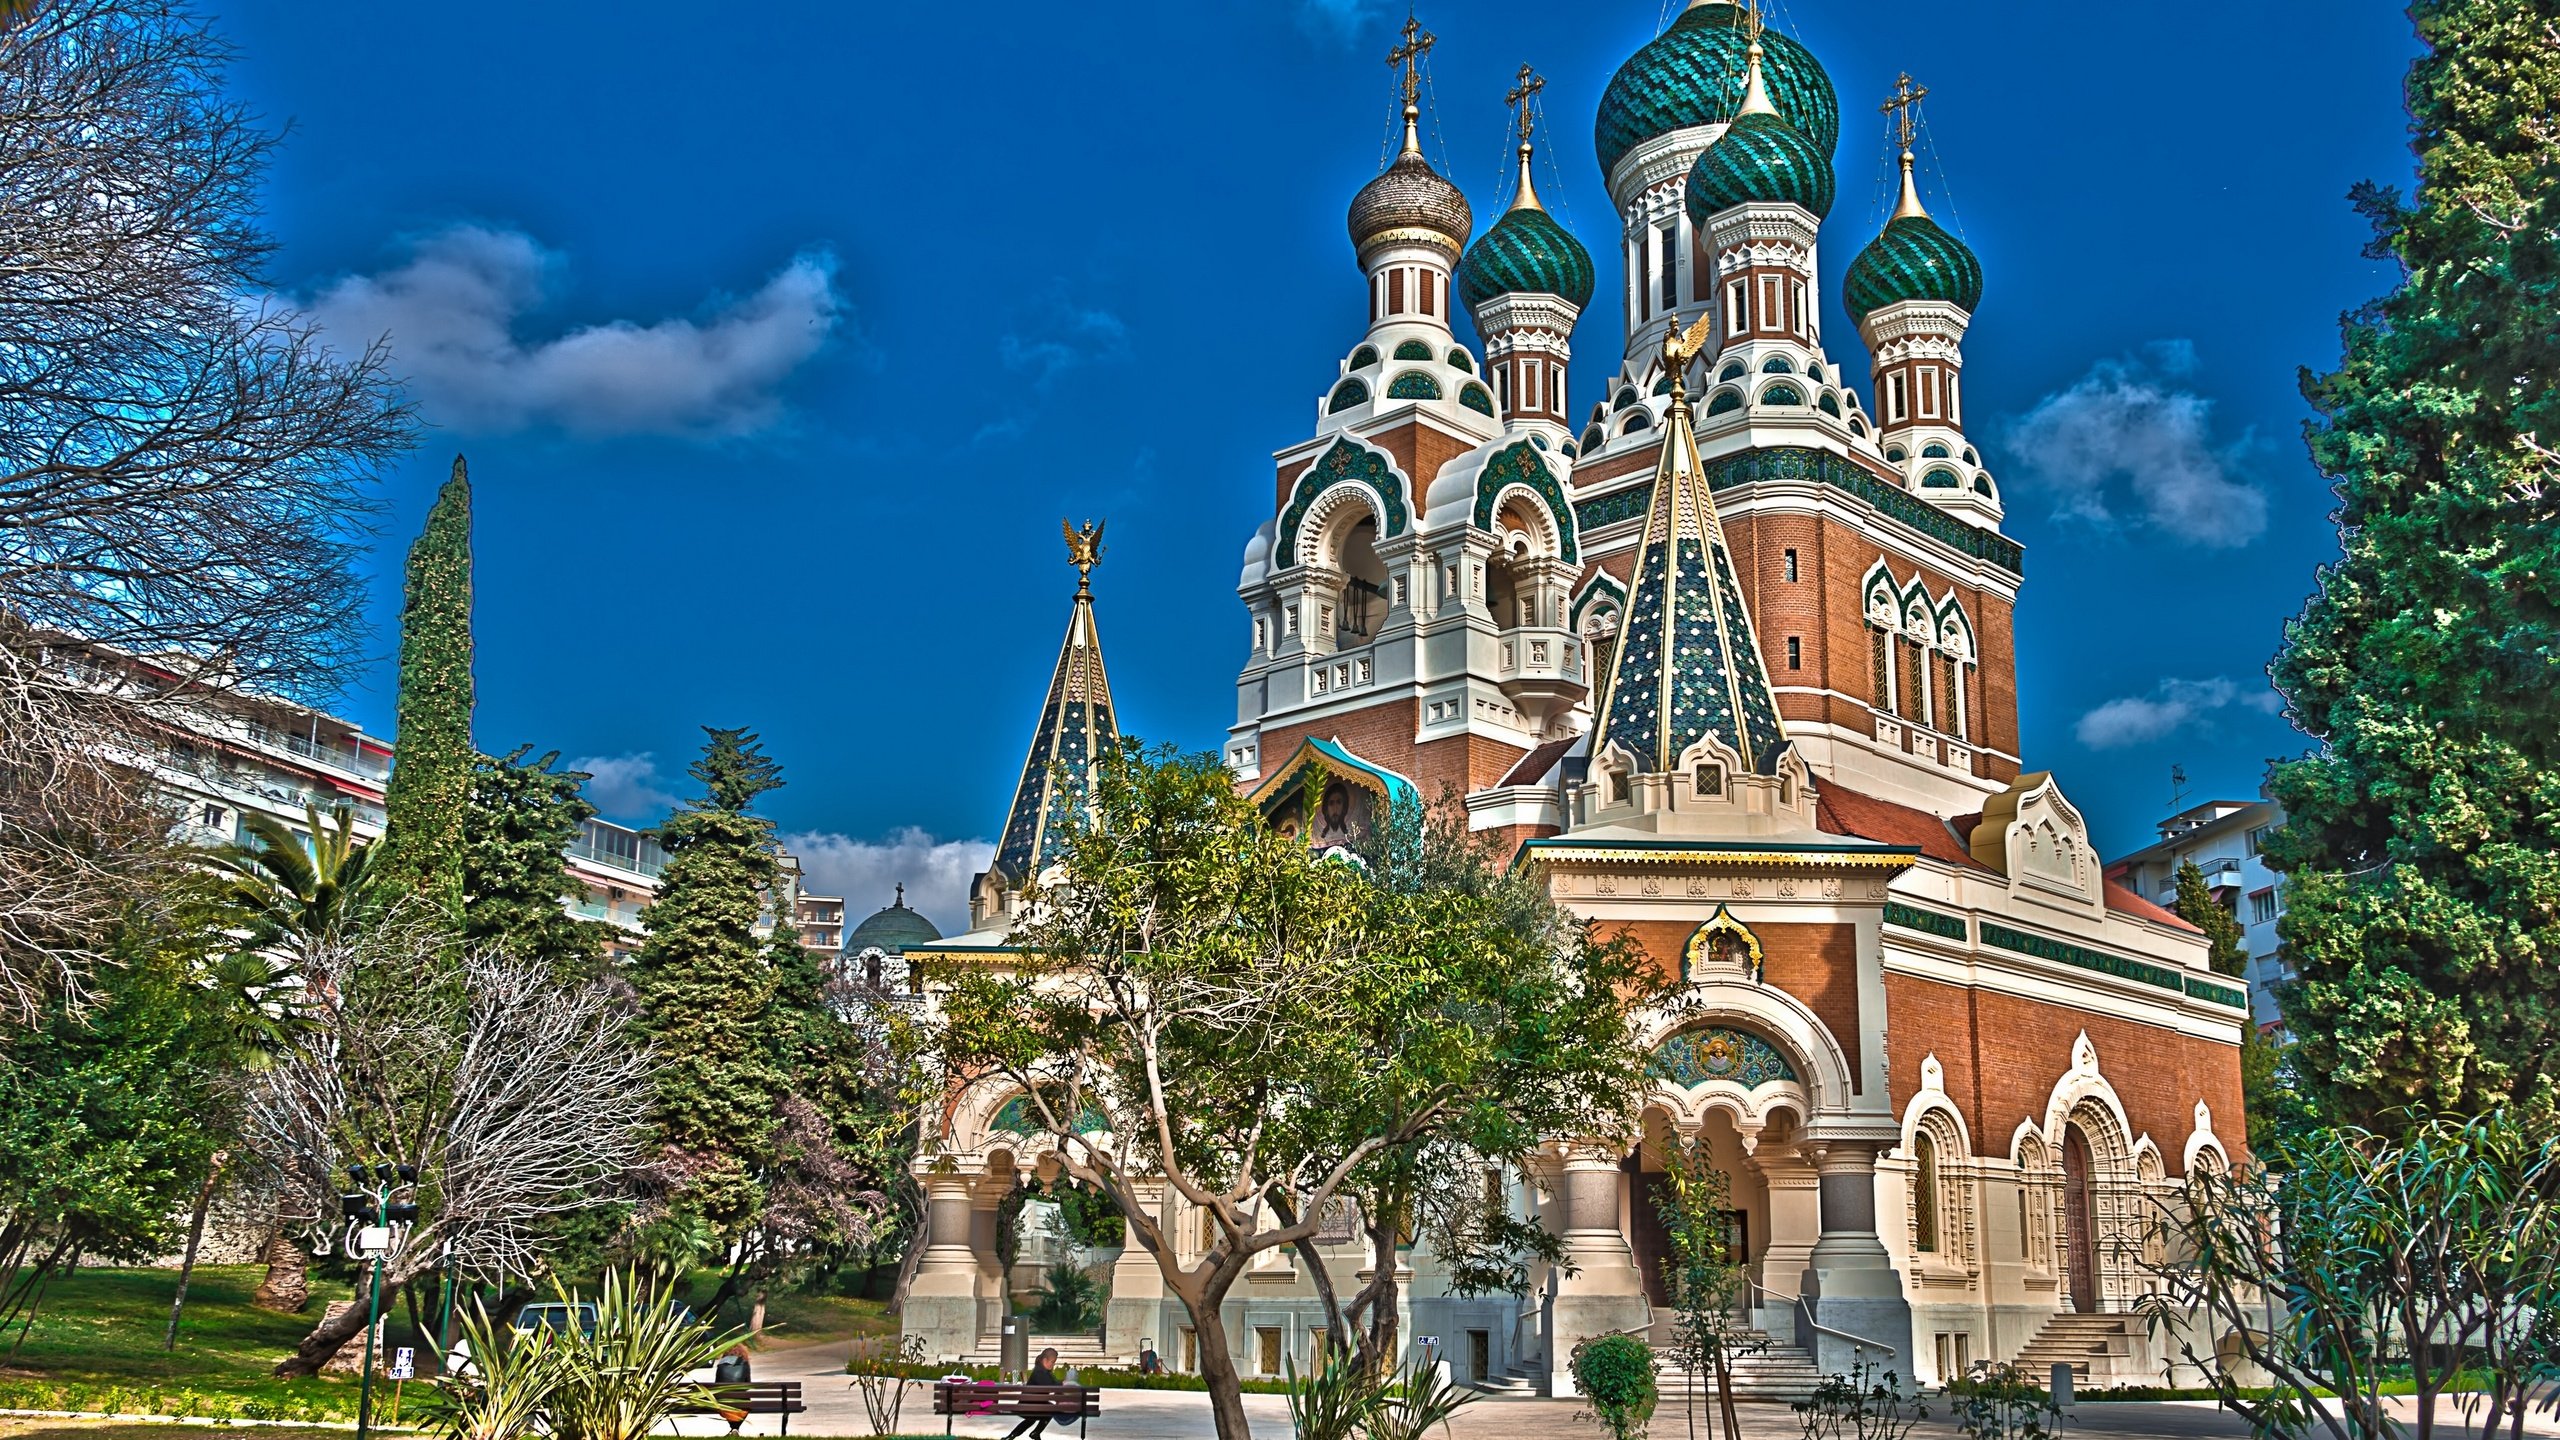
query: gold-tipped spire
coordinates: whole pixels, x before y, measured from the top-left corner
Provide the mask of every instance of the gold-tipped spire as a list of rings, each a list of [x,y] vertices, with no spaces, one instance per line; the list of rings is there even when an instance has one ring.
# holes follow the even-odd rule
[[[1917,107],[1929,92],[1926,86],[1916,86],[1906,71],[1897,77],[1896,91],[1880,109],[1890,118],[1900,146],[1900,193],[1898,203],[1891,219],[1926,217],[1927,213],[1920,200],[1915,179],[1913,143],[1918,128]]]
[[[1765,24],[1759,11],[1758,0],[1748,0],[1744,7],[1744,20],[1747,38],[1745,92],[1736,116],[1778,113],[1768,94],[1763,75],[1764,51],[1762,41]]]
[[[1513,110],[1519,142],[1518,150],[1520,163],[1518,192],[1511,209],[1543,210],[1534,188],[1532,169],[1535,117],[1530,105],[1548,83],[1525,63],[1519,70],[1517,83],[1505,98]]]
[[[1422,29],[1415,14],[1409,10],[1408,19],[1402,30],[1402,43],[1392,50],[1387,60],[1390,68],[1402,68],[1401,88],[1405,127],[1403,153],[1419,155],[1421,151],[1418,134],[1420,83],[1419,64],[1436,45],[1436,36]]]

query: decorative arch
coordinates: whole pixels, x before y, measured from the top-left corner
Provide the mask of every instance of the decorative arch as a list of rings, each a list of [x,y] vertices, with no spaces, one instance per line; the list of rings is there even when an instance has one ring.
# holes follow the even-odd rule
[[[1901,589],[1884,561],[1878,560],[1861,579],[1862,606],[1868,623],[1885,629],[1899,631],[1902,618]]]
[[[1370,397],[1370,391],[1364,382],[1356,378],[1345,378],[1334,389],[1328,402],[1327,414],[1337,414],[1367,402]]]
[[[1491,394],[1482,384],[1471,381],[1462,386],[1458,402],[1464,407],[1489,417],[1495,416],[1495,405]]]
[[[1710,416],[1731,412],[1741,409],[1744,404],[1742,394],[1738,389],[1727,388],[1718,391],[1709,401],[1706,412]]]
[[[1749,981],[1759,983],[1766,962],[1760,939],[1725,906],[1719,905],[1714,915],[1695,929],[1682,949],[1682,980],[1695,983],[1706,966],[1730,966],[1740,969]]]
[[[1938,1265],[1972,1270],[1979,1230],[1974,1193],[1980,1179],[1967,1124],[1945,1089],[1943,1065],[1932,1052],[1922,1060],[1920,1086],[1906,1106],[1902,1118],[1901,1158],[1908,1167],[1908,1236],[1911,1254],[1931,1256]]]
[[[1770,382],[1758,394],[1757,401],[1760,405],[1782,407],[1802,407],[1806,403],[1802,389],[1790,379]]]
[[[2180,1167],[2182,1173],[2194,1174],[2200,1164],[2221,1174],[2230,1174],[2232,1163],[2228,1150],[2213,1128],[2213,1116],[2209,1105],[2200,1098],[2194,1106],[2194,1127],[2183,1146]]]
[[[1349,358],[1347,367],[1353,371],[1380,364],[1380,355],[1374,347],[1364,344],[1357,348]]]
[[[1626,590],[1608,571],[1601,570],[1594,573],[1573,601],[1569,613],[1571,626],[1579,631],[1585,616],[1595,605],[1605,602],[1616,606],[1622,615],[1624,610]]]
[[[1439,380],[1425,371],[1413,370],[1398,374],[1391,382],[1386,392],[1386,397],[1395,400],[1437,400],[1445,397]]]
[[[1283,512],[1275,555],[1288,557],[1286,563],[1303,565],[1309,557],[1299,551],[1300,531],[1309,511],[1319,498],[1337,486],[1353,486],[1364,492],[1378,514],[1381,539],[1404,533],[1410,525],[1403,497],[1409,484],[1386,452],[1344,435],[1322,456],[1310,464],[1294,487],[1290,504]]]
[[[1936,636],[1939,647],[1961,662],[1974,663],[1978,658],[1975,633],[1968,614],[1954,591],[1950,589],[1936,606]]]
[[[1433,350],[1426,342],[1416,339],[1409,339],[1400,343],[1393,353],[1393,358],[1400,361],[1430,361],[1433,357]]]
[[[1522,440],[1495,452],[1478,474],[1472,523],[1480,530],[1491,532],[1500,502],[1507,492],[1523,492],[1541,509],[1550,524],[1558,558],[1580,563],[1574,511],[1562,488],[1534,446]]]
[[[1650,1053],[1687,1029],[1714,1028],[1755,1033],[1785,1058],[1798,1079],[1766,1093],[1746,1091],[1732,1081],[1709,1081],[1706,1090],[1734,1098],[1736,1111],[1757,1122],[1779,1094],[1793,1096],[1800,1120],[1810,1120],[1821,1114],[1846,1114],[1852,1093],[1853,1073],[1844,1049],[1802,1000],[1777,987],[1734,982],[1714,982],[1690,987],[1685,997],[1645,1013],[1639,1024],[1641,1044]],[[1657,1076],[1652,1090],[1691,1112],[1696,1095]]]

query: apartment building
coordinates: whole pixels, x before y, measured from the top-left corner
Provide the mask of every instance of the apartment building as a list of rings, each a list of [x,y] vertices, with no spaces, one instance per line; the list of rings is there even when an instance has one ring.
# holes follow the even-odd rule
[[[2215,898],[2234,914],[2242,925],[2249,957],[2246,973],[2255,1020],[2266,1026],[2280,1020],[2273,988],[2290,975],[2276,931],[2284,904],[2282,878],[2268,867],[2260,854],[2262,839],[2284,821],[2281,810],[2273,801],[2265,800],[2214,800],[2187,807],[2158,824],[2159,841],[2110,863],[2107,878],[2164,907],[2175,904],[2177,871],[2188,859],[2196,862]]]

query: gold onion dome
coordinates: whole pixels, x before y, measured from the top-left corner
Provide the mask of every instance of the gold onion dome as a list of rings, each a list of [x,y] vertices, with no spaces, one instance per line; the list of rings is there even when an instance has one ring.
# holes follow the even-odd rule
[[[1418,137],[1418,110],[1407,106],[1405,146],[1388,168],[1359,191],[1349,210],[1348,229],[1356,251],[1364,261],[1376,247],[1400,243],[1422,244],[1445,251],[1453,262],[1463,253],[1473,225],[1472,210],[1459,188],[1433,170],[1421,152]]]

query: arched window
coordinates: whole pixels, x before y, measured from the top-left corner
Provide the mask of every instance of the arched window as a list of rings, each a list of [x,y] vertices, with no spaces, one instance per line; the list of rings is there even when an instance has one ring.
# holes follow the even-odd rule
[[[1925,473],[1921,482],[1922,488],[1935,489],[1961,489],[1961,481],[1955,472],[1944,467],[1934,467]]]
[[[1387,398],[1395,400],[1436,400],[1444,397],[1438,381],[1429,374],[1419,371],[1407,371],[1395,377],[1387,392]]]
[[[1473,374],[1473,361],[1464,349],[1454,349],[1447,355],[1447,363],[1452,367]]]
[[[1802,392],[1792,384],[1778,383],[1769,386],[1760,393],[1760,403],[1770,406],[1801,407],[1805,402]]]
[[[1649,415],[1639,410],[1629,414],[1622,427],[1621,434],[1630,434],[1649,429],[1652,423]]]
[[[1842,412],[1836,395],[1830,392],[1825,392],[1820,397],[1816,406],[1823,412],[1834,417],[1839,417]]]
[[[1795,368],[1791,361],[1782,355],[1773,355],[1764,362],[1761,368],[1763,374],[1793,374]]]
[[[1613,403],[1616,410],[1623,411],[1639,405],[1642,398],[1633,386],[1625,386],[1617,394]]]
[[[1420,360],[1427,361],[1433,359],[1433,351],[1427,343],[1419,340],[1407,340],[1398,345],[1394,353],[1394,358],[1400,361]]]
[[[1720,372],[1718,377],[1719,383],[1739,379],[1746,373],[1745,368],[1740,361],[1736,360],[1727,364]]]
[[[1348,369],[1357,370],[1376,365],[1380,362],[1379,352],[1373,347],[1364,344],[1356,349],[1349,358]]]
[[[1469,382],[1463,387],[1459,398],[1462,405],[1490,417],[1495,414],[1495,407],[1491,396],[1480,383]]]
[[[1940,1202],[1939,1158],[1935,1140],[1927,1129],[1922,1129],[1916,1134],[1914,1146],[1915,1163],[1912,1189],[1915,1250],[1925,1253],[1936,1253],[1940,1248],[1939,1206]]]
[[[1739,390],[1727,389],[1718,392],[1710,401],[1706,413],[1711,416],[1730,412],[1741,409],[1743,402]]]
[[[1580,450],[1585,453],[1600,449],[1605,445],[1607,437],[1599,427],[1595,426],[1585,430],[1580,443]]]
[[[1338,413],[1367,402],[1371,396],[1366,384],[1355,378],[1346,378],[1336,386],[1328,403],[1328,413]]]
[[[1932,441],[1923,446],[1921,453],[1924,458],[1945,458],[1949,456],[1949,447],[1942,442]]]

